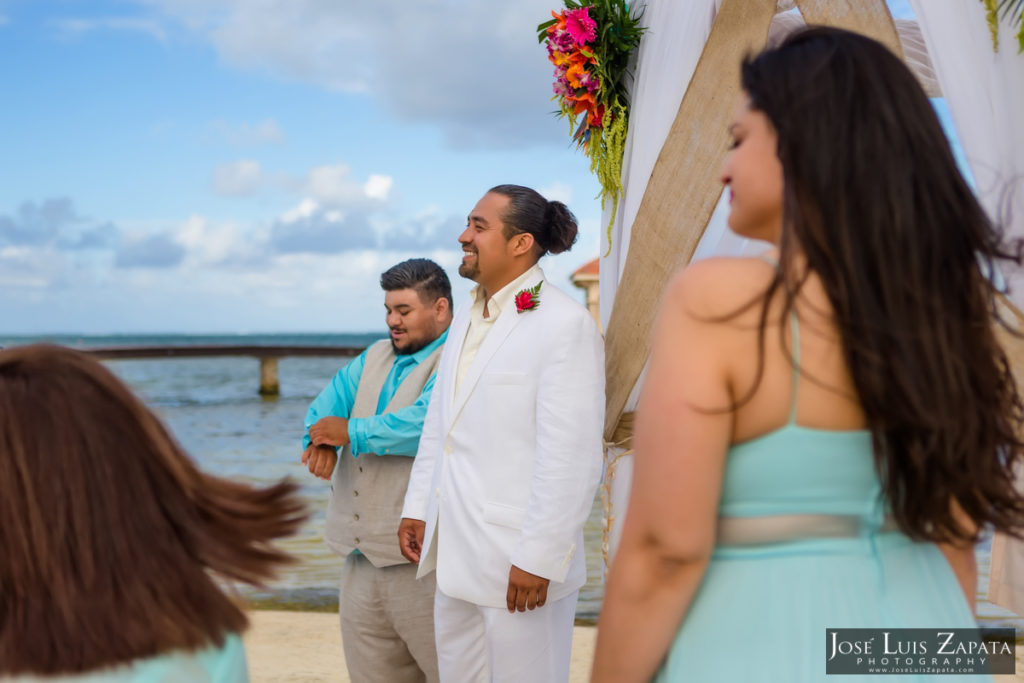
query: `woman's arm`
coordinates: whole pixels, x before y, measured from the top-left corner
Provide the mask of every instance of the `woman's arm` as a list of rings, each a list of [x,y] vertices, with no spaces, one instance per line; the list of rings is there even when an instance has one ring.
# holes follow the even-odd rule
[[[713,262],[694,265],[675,278],[667,290],[655,329],[650,365],[638,408],[632,488],[621,544],[610,571],[599,627],[592,682],[649,681],[661,663],[695,595],[714,548],[717,515],[725,458],[732,431],[732,405],[724,359],[728,356],[727,326],[708,321],[713,315],[702,298],[718,285]]]

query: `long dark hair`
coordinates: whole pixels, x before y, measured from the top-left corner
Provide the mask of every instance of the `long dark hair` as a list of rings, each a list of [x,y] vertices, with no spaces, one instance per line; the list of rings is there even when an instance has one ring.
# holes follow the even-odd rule
[[[914,538],[941,541],[978,537],[956,522],[950,503],[955,502],[979,529],[986,524],[1018,536],[1024,529],[1024,496],[1013,487],[1013,463],[1022,457],[1021,429],[1024,411],[1007,357],[994,336],[998,293],[991,280],[1001,258],[1020,263],[1021,246],[1004,247],[1001,234],[990,222],[958,170],[948,142],[929,101],[909,70],[881,44],[858,34],[831,28],[811,28],[790,36],[780,46],[743,61],[741,82],[753,108],[765,114],[775,129],[785,183],[779,270],[765,297],[761,317],[761,354],[769,303],[781,292],[787,316],[803,281],[812,271],[820,278],[834,312],[845,355],[874,442],[876,463],[891,511],[902,530]],[[806,258],[807,270],[793,282],[797,252]]]
[[[104,366],[84,354],[56,346],[34,345],[0,351],[0,674],[53,674],[88,671],[176,650],[190,650],[223,643],[225,636],[245,628],[246,616],[210,575],[259,583],[290,557],[269,544],[272,540],[292,533],[306,516],[294,484],[283,482],[262,489],[203,474],[191,461],[157,418]]]

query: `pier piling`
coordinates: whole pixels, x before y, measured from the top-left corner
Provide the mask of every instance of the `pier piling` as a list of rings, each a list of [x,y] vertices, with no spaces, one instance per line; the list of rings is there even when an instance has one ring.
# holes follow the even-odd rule
[[[278,357],[262,357],[260,360],[260,383],[259,394],[265,396],[275,396],[279,394],[280,390],[278,372]]]
[[[359,355],[366,347],[338,346],[293,346],[271,345],[169,345],[157,346],[94,347],[79,349],[101,360],[145,359],[195,357],[250,356],[260,359],[260,378],[259,395],[276,396],[280,394],[280,388],[278,370],[278,359],[284,357],[331,357],[336,356],[353,358]]]

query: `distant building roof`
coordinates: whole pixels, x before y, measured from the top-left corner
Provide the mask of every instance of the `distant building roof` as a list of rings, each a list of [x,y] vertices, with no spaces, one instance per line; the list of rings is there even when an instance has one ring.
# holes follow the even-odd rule
[[[573,274],[574,279],[579,276],[597,276],[599,273],[600,258],[596,258],[591,261],[578,268]]]

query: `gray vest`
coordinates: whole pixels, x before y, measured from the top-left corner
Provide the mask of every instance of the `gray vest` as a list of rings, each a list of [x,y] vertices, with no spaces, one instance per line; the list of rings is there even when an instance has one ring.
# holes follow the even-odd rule
[[[327,545],[344,558],[357,548],[376,567],[385,567],[409,562],[400,553],[397,533],[404,499],[413,462],[411,455],[386,455],[365,453],[354,458],[349,444],[342,449],[332,478],[331,493],[327,511],[325,537]],[[349,418],[361,418],[375,415],[380,393],[396,357],[389,340],[381,340],[369,348]],[[441,355],[442,345],[410,372],[384,410],[388,413],[411,405],[418,399],[427,381],[435,371]]]

